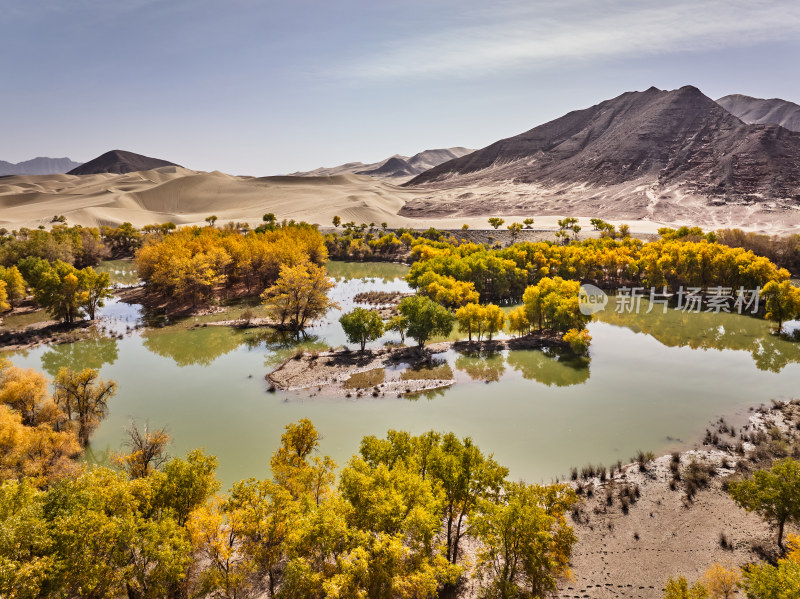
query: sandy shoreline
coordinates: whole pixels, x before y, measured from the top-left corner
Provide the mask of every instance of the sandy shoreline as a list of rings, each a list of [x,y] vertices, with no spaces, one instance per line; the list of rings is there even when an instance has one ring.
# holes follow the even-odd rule
[[[340,394],[354,394],[358,396],[368,392],[376,396],[388,394],[410,394],[449,386],[456,383],[453,376],[437,377],[435,356],[451,349],[463,351],[489,351],[494,352],[510,349],[537,349],[549,347],[567,347],[559,335],[547,332],[516,338],[487,341],[447,341],[427,344],[424,349],[403,346],[387,347],[361,352],[346,350],[338,350],[322,352],[300,352],[290,357],[264,377],[272,390],[301,390],[314,388]],[[356,374],[391,370],[381,375],[376,372],[374,377],[363,377],[363,382],[353,378]]]
[[[758,515],[746,512],[733,501],[724,489],[727,481],[758,468],[767,468],[773,457],[765,454],[769,441],[752,442],[753,437],[780,430],[784,440],[792,444],[797,444],[797,425],[800,420],[800,402],[794,400],[754,411],[746,425],[731,435],[729,425],[720,421],[712,432],[718,436],[718,445],[732,446],[742,440],[743,455],[735,450],[706,445],[679,453],[682,481],[673,484],[672,456],[661,456],[649,464],[646,472],[641,472],[638,463],[625,466],[609,480],[602,482],[598,477],[572,484],[582,487],[583,504],[570,518],[578,538],[571,562],[573,578],[562,585],[559,597],[602,599],[619,598],[662,599],[664,585],[669,577],[684,575],[691,581],[697,580],[713,562],[734,569],[776,554],[776,533]],[[711,466],[710,474],[691,499],[687,499],[687,469],[693,460]],[[639,493],[634,502],[625,498],[632,485]]]

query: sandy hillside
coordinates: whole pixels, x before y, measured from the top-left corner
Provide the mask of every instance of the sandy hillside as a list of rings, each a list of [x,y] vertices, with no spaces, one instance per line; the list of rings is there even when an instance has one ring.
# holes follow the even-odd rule
[[[171,221],[177,224],[203,224],[206,217],[213,214],[223,223],[233,220],[257,224],[265,212],[274,212],[279,219],[296,219],[328,226],[336,214],[344,221],[387,223],[392,226],[459,228],[466,223],[472,228],[488,228],[486,217],[495,213],[478,211],[449,218],[405,216],[398,214],[407,203],[431,196],[430,190],[412,190],[366,176],[342,175],[327,177],[237,177],[217,172],[198,172],[179,167],[163,167],[158,169],[122,174],[22,176],[0,178],[0,225],[8,229],[48,225],[54,215],[65,215],[69,223],[87,226],[115,225],[128,221],[139,227],[150,223]],[[536,219],[536,227],[555,228],[558,214]],[[635,229],[650,232],[661,226],[661,222],[643,222]],[[509,216],[506,221],[521,220],[519,216]],[[537,216],[534,209],[525,216]],[[587,215],[583,224],[589,227]]]
[[[229,220],[259,222],[264,212],[273,212],[280,218],[291,218],[326,224],[337,214],[343,219],[378,223],[394,218],[392,225],[407,221],[396,216],[401,207],[417,193],[366,177],[351,175],[313,178],[277,177],[254,178],[230,176],[219,172],[197,172],[178,167],[164,167],[159,169],[122,174],[31,176],[17,176],[0,179],[0,225],[8,227],[48,225],[53,215],[64,214],[70,223],[86,225],[113,225],[128,221],[138,226],[156,222],[172,221],[178,224],[202,223],[207,216],[215,213],[222,223]]]
[[[616,224],[630,223],[634,232],[652,233],[666,224],[693,224],[711,228],[734,226],[775,232],[800,230],[800,210],[770,202],[713,206],[680,188],[656,193],[643,182],[607,187],[564,185],[552,187],[534,184],[472,181],[462,186],[443,186],[439,189],[408,188],[371,177],[352,174],[320,177],[237,177],[218,172],[199,172],[174,166],[122,174],[13,176],[0,178],[0,227],[10,228],[48,226],[54,215],[65,215],[69,223],[87,226],[116,225],[126,221],[140,227],[150,223],[203,224],[206,217],[215,214],[221,223],[233,221],[260,224],[263,213],[272,212],[280,219],[295,219],[328,226],[336,214],[344,221],[386,223],[391,227],[459,229],[466,223],[473,229],[488,229],[487,216],[503,216],[507,224],[534,216],[536,229],[553,229],[564,215],[579,217],[585,232],[590,230],[589,218],[600,217]]]

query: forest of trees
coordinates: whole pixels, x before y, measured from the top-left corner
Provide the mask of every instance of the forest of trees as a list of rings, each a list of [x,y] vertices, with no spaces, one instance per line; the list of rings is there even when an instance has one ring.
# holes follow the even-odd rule
[[[576,538],[565,517],[578,496],[566,485],[540,486],[508,481],[508,470],[483,453],[471,440],[431,431],[418,436],[390,430],[385,438],[364,437],[359,453],[339,470],[331,458],[318,455],[320,435],[308,419],[288,425],[270,462],[271,478],[239,481],[224,495],[215,477],[216,459],[196,449],[180,459],[165,454],[169,438],[163,429],[152,431],[131,425],[123,452],[113,455],[113,467],[86,466],[76,460],[116,390],[115,383],[99,380],[97,371],[59,371],[50,394],[44,376],[3,363],[0,369],[0,585],[0,596],[27,599],[50,597],[113,598],[252,597],[431,598],[455,591],[467,576],[477,575],[486,594],[494,596],[540,596],[553,592],[569,571],[568,563]],[[467,536],[480,544],[474,561],[467,558],[463,548]]]
[[[675,291],[680,285],[705,288],[713,286],[752,289],[763,286],[770,281],[783,281],[789,279],[789,272],[779,268],[768,259],[741,248],[733,248],[714,242],[664,239],[646,244],[636,239],[616,240],[603,237],[561,245],[545,242],[521,242],[504,249],[488,249],[482,245],[467,243],[456,245],[444,242],[419,241],[412,248],[413,263],[408,278],[413,288],[424,288],[432,273],[440,277],[439,282],[448,278],[473,285],[481,300],[503,303],[519,303],[527,287],[545,277],[554,277],[593,283],[606,288],[636,285],[663,287]]]
[[[276,282],[283,266],[295,267],[302,264],[321,266],[326,262],[328,255],[323,239],[315,227],[303,223],[297,224],[292,223],[260,231],[252,231],[245,234],[236,229],[208,227],[185,227],[142,246],[136,257],[137,269],[149,292],[168,298],[190,302],[195,306],[226,295],[257,295]]]
[[[108,274],[95,271],[93,267],[112,253],[98,229],[57,225],[51,231],[24,229],[0,235],[0,311],[18,307],[30,295],[36,305],[49,311],[53,318],[69,324],[84,316],[92,320],[96,317],[96,311],[110,295],[110,280]]]
[[[566,517],[580,498],[568,484],[540,485],[509,481],[509,472],[469,439],[432,431],[417,435],[391,429],[384,438],[364,436],[358,452],[340,468],[330,457],[319,455],[321,434],[306,418],[287,426],[269,462],[270,477],[237,482],[224,494],[216,477],[217,459],[197,449],[181,457],[168,456],[169,435],[163,430],[140,429],[132,422],[122,451],[113,454],[111,467],[89,466],[77,460],[117,389],[113,382],[100,380],[97,371],[59,371],[50,394],[47,380],[39,373],[14,367],[7,361],[0,364],[0,596],[18,599],[63,598],[130,599],[207,597],[230,599],[254,597],[373,599],[456,597],[469,577],[476,581],[481,597],[553,597],[569,573],[569,561],[577,538]],[[740,587],[751,599],[793,598],[800,589],[800,539],[790,534],[782,557],[775,563],[750,564],[740,571],[714,564],[694,583],[680,577],[666,581],[665,599],[729,598]],[[783,527],[800,522],[800,463],[788,457],[728,487],[733,499],[776,525],[778,546],[783,547]]]

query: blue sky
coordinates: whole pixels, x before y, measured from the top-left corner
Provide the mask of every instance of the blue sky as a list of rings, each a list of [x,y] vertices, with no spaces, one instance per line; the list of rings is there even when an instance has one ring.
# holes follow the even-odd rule
[[[15,162],[42,155],[88,160],[110,149],[119,148],[170,160],[191,168],[254,175],[276,174],[359,160],[369,163],[395,153],[410,154],[426,148],[456,146],[479,147],[627,91],[695,85],[713,98],[733,92],[800,102],[800,1],[680,0],[496,0],[492,2],[469,0],[287,0],[283,2],[247,0],[0,0],[0,105],[2,112],[0,159]]]

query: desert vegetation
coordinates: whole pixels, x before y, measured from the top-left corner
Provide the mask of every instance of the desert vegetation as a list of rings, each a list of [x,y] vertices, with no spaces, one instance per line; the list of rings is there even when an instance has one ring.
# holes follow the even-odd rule
[[[288,223],[284,226],[271,226],[262,231],[254,231],[244,234],[235,228],[185,227],[143,246],[136,254],[136,266],[148,292],[179,302],[190,302],[194,307],[231,294],[246,295],[258,295],[278,280],[283,266],[294,267],[304,263],[321,267],[328,258],[322,237],[312,225]]]
[[[167,456],[167,431],[130,426],[124,450],[113,455],[113,467],[87,466],[76,461],[87,434],[114,392],[115,384],[102,382],[93,371],[59,373],[52,397],[41,374],[2,364],[0,423],[4,448],[0,470],[0,523],[2,527],[0,594],[10,597],[314,597],[419,597],[455,596],[473,578],[487,596],[542,596],[553,593],[569,572],[568,564],[575,538],[565,516],[578,499],[568,485],[531,485],[507,480],[508,471],[469,440],[431,431],[418,436],[390,430],[385,438],[364,437],[359,452],[339,471],[331,458],[317,455],[321,436],[308,419],[287,426],[270,460],[271,478],[240,481],[223,495],[215,476],[216,458],[196,449],[181,458]],[[479,548],[470,558],[464,544]]]

